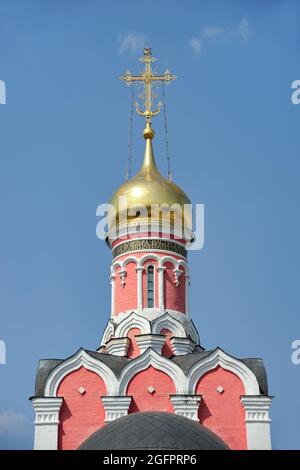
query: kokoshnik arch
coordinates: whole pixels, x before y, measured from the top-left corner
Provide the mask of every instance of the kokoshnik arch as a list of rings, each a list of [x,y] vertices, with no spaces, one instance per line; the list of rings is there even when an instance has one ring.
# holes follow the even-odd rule
[[[174,236],[176,228],[188,225],[190,221],[184,211],[185,205],[190,203],[188,196],[169,178],[164,178],[156,167],[152,143],[154,132],[151,126],[152,117],[160,112],[160,104],[153,110],[154,100],[152,92],[153,83],[169,82],[175,78],[168,70],[162,75],[154,74],[151,65],[154,60],[148,47],[142,59],[145,67],[142,75],[132,75],[128,71],[122,78],[129,86],[138,81],[144,88],[144,110],[136,104],[136,111],[146,119],[144,160],[140,171],[120,187],[110,200],[117,216],[108,223],[106,240],[113,253],[110,278],[111,292],[111,312],[99,348],[93,351],[82,349],[66,359],[40,359],[36,377],[35,396],[31,398],[35,413],[34,449],[55,449],[100,448],[111,431],[118,437],[110,443],[109,448],[138,448],[139,432],[143,428],[144,444],[154,448],[186,448],[183,440],[191,435],[191,448],[271,449],[269,410],[272,398],[268,395],[267,377],[262,359],[250,358],[239,359],[217,347],[208,351],[202,347],[197,330],[192,320],[188,300],[190,275],[186,251],[195,238],[191,230],[185,230],[181,240]],[[156,221],[151,218],[152,229],[150,234],[149,225],[152,204],[176,205],[180,210],[173,215],[170,231],[164,232],[161,215]],[[149,209],[149,218],[139,218],[122,214],[118,200],[126,195],[129,207],[137,208],[142,205]],[[164,444],[152,442],[147,430],[149,420],[156,423],[157,432]],[[122,437],[130,422],[132,432],[131,441]],[[175,437],[170,435],[175,427],[177,433]]]

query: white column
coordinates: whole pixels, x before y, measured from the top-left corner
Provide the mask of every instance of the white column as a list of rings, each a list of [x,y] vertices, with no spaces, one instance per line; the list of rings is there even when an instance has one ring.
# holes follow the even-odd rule
[[[63,398],[53,397],[45,397],[41,398],[33,398],[32,402],[35,413],[35,417],[34,450],[57,450],[58,446],[58,437],[59,415],[60,409],[63,402]]]
[[[108,422],[112,421],[128,414],[128,412],[132,397],[130,396],[103,396],[101,397],[105,412],[105,421]]]
[[[187,319],[190,319],[189,304],[189,294],[190,276],[187,274],[185,274],[185,308]]]
[[[269,410],[272,402],[272,398],[267,396],[253,396],[242,396],[241,401],[245,410],[245,416],[247,436],[247,446],[248,450],[271,450],[271,439]]]
[[[157,267],[158,277],[158,307],[160,311],[163,311],[164,309],[164,272],[166,268],[164,267]]]
[[[114,315],[115,301],[115,281],[116,277],[115,274],[112,273],[110,277],[111,291],[111,317],[112,319]]]
[[[143,307],[143,292],[142,277],[144,269],[143,267],[138,267],[136,268],[137,276],[137,310],[141,311]]]
[[[195,421],[199,422],[198,413],[201,400],[201,395],[169,395],[176,414],[183,416]]]

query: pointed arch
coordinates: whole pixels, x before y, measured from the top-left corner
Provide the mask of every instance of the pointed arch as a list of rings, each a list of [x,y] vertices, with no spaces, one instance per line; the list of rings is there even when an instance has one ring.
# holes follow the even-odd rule
[[[106,344],[109,340],[110,339],[114,336],[114,330],[115,332],[114,326],[112,321],[109,321],[105,329],[102,337],[101,346]]]
[[[127,336],[128,332],[132,329],[134,328],[138,328],[141,332],[141,334],[146,334],[151,333],[151,329],[149,321],[145,318],[141,316],[134,312],[132,312],[123,320],[119,323],[116,329],[115,333],[115,337],[119,338]]]
[[[119,395],[126,395],[127,388],[130,381],[136,374],[148,368],[150,365],[159,370],[165,373],[173,380],[177,394],[187,394],[187,380],[181,368],[175,363],[154,351],[152,348],[148,348],[141,356],[139,356],[128,363],[122,371],[120,378],[120,384]]]
[[[104,382],[107,390],[107,395],[113,396],[118,394],[118,382],[115,375],[107,365],[88,354],[84,349],[80,349],[77,353],[56,366],[49,375],[46,381],[44,389],[44,395],[47,397],[56,397],[57,390],[60,383],[65,376],[81,367],[84,367],[89,370],[96,373]]]
[[[187,376],[189,392],[193,394],[196,386],[201,377],[207,372],[214,369],[218,366],[221,366],[222,368],[231,372],[240,378],[244,386],[246,395],[260,395],[259,385],[255,375],[243,362],[229,355],[219,348],[217,348],[202,360],[193,366],[189,371]]]
[[[199,334],[192,320],[189,320],[188,322],[184,324],[184,327],[186,332],[186,336],[190,336],[190,337],[198,346],[200,343],[200,339]]]
[[[154,321],[152,327],[152,332],[155,334],[160,334],[161,330],[163,329],[167,329],[173,332],[175,337],[186,337],[185,329],[181,323],[170,315],[167,311],[166,313],[161,316],[155,320]]]

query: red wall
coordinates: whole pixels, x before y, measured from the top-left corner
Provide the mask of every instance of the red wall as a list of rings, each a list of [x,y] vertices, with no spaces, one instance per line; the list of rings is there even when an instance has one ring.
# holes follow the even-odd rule
[[[129,413],[145,411],[160,411],[175,412],[168,396],[176,393],[175,387],[171,378],[163,372],[158,370],[151,366],[149,366],[146,370],[139,372],[137,375],[133,377],[129,383],[126,394],[133,397],[130,407]],[[152,385],[156,390],[152,395],[148,391],[148,387]]]
[[[135,336],[141,334],[141,333],[140,329],[136,328],[133,328],[128,332],[127,337],[130,338],[130,344],[128,348],[127,356],[130,358],[134,358],[140,355],[140,350],[135,338]]]
[[[199,419],[201,423],[209,428],[223,439],[231,449],[239,450],[247,448],[245,414],[244,409],[240,401],[240,396],[245,394],[244,386],[239,378],[233,373],[218,366],[218,367],[206,373],[199,381],[196,387],[195,393],[202,395],[202,398],[199,411]],[[215,390],[220,384],[224,389],[222,395]]]
[[[116,272],[115,287],[115,307],[114,311],[116,315],[121,312],[124,312],[128,310],[133,310],[137,308],[137,274],[135,270],[136,266],[135,262],[129,262],[126,266],[126,270],[127,274],[125,279],[125,283],[124,287],[121,286],[121,282],[119,274],[121,268],[117,268]]]
[[[100,397],[106,394],[106,388],[102,379],[95,373],[81,367],[81,368],[68,374],[61,382],[57,392],[57,396],[62,396],[64,400],[60,414],[59,437],[59,449],[65,450],[68,449],[77,449],[82,442],[90,435],[104,424],[105,415],[103,405]],[[82,396],[78,390],[80,387],[84,387],[86,391]]]
[[[167,261],[164,265],[166,268],[164,274],[164,289],[165,297],[164,301],[165,305],[165,309],[169,309],[179,311],[185,313],[185,278],[184,273],[180,275],[179,280],[179,285],[176,287],[174,283],[175,277],[173,272],[174,268],[173,264]],[[183,271],[183,267],[179,268]]]
[[[168,358],[174,355],[171,344],[170,339],[175,335],[169,330],[164,328],[160,332],[161,335],[165,334],[164,335],[166,336],[166,340],[164,345],[162,349],[162,355]]]

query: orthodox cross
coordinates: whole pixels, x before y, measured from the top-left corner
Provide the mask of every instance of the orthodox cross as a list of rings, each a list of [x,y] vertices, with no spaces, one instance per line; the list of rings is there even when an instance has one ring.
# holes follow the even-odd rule
[[[163,75],[155,74],[152,69],[151,65],[156,59],[152,55],[150,48],[144,48],[144,55],[139,60],[145,64],[144,70],[141,75],[132,75],[128,69],[125,74],[120,77],[128,86],[136,82],[142,83],[144,87],[144,92],[143,96],[144,100],[144,109],[141,109],[136,101],[135,107],[138,114],[145,117],[147,122],[151,125],[151,117],[159,114],[162,104],[159,102],[157,105],[156,109],[152,109],[154,102],[154,96],[152,90],[153,81],[155,84],[159,81],[168,84],[177,77],[171,74],[167,69]]]

